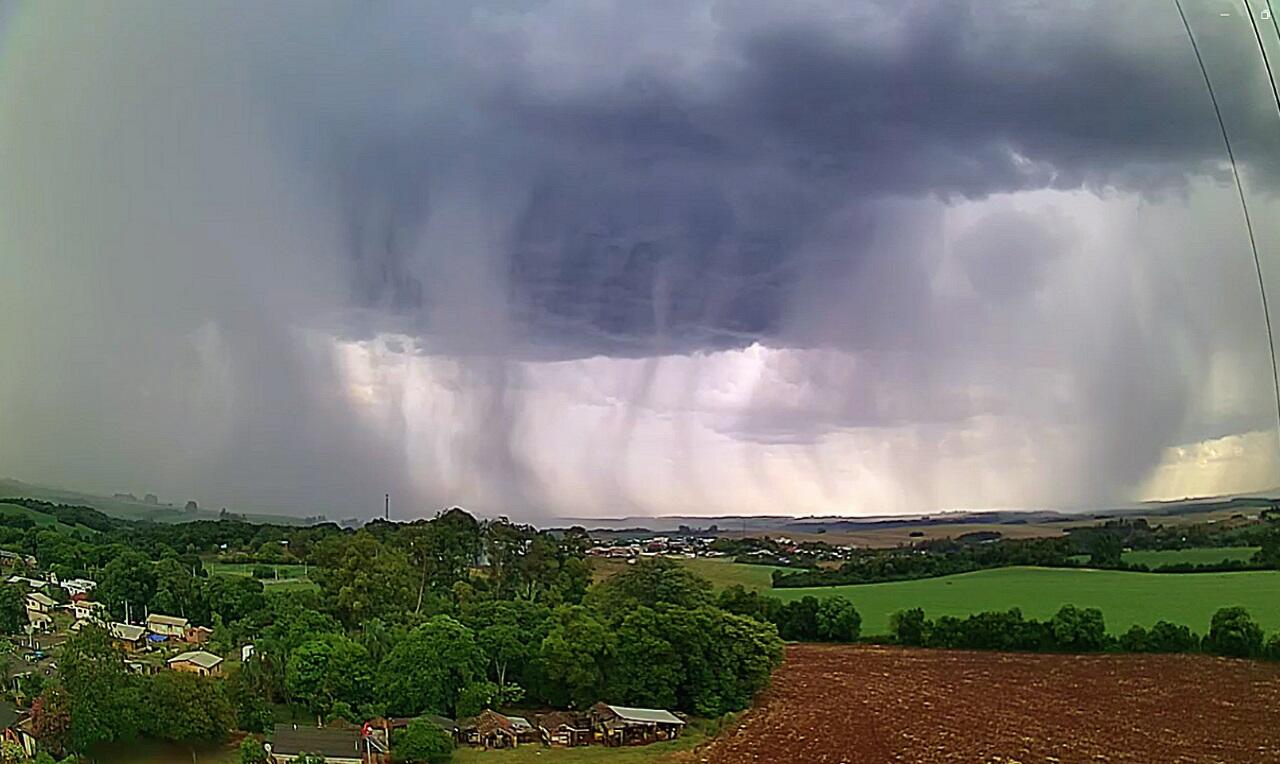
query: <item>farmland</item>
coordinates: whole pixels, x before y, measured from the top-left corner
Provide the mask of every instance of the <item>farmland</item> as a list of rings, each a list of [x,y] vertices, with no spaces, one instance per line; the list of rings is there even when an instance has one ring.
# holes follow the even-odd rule
[[[84,537],[89,537],[96,533],[93,529],[80,525],[73,526],[60,522],[53,516],[32,510],[26,507],[7,503],[0,503],[0,516],[9,517],[25,517],[30,519],[36,527],[51,529],[62,533],[78,535]]]
[[[849,646],[792,645],[771,686],[737,725],[699,751],[699,760],[713,764],[779,761],[867,763],[890,761],[924,762],[1071,761],[1151,762],[1156,761],[1256,762],[1280,760],[1280,665],[1191,655],[1042,655]]]
[[[307,574],[307,566],[299,564],[282,564],[266,565],[243,563],[227,563],[211,562],[205,564],[212,575],[239,576],[248,577],[253,575],[253,570],[258,567],[267,567],[277,572],[278,578],[261,579],[264,586],[271,590],[280,591],[311,589],[316,587]]]
[[[1169,574],[1073,569],[1010,567],[937,578],[863,585],[770,590],[770,594],[787,601],[805,596],[843,595],[852,601],[863,617],[863,634],[885,634],[891,613],[907,608],[922,607],[931,618],[943,615],[965,616],[975,612],[1019,608],[1029,617],[1048,618],[1063,604],[1102,609],[1110,632],[1118,635],[1134,623],[1149,626],[1162,618],[1204,632],[1214,611],[1225,606],[1244,605],[1267,631],[1280,628],[1280,570],[1225,573]]]
[[[1122,558],[1125,563],[1145,565],[1149,567],[1182,564],[1200,565],[1220,563],[1224,560],[1239,561],[1247,561],[1258,551],[1258,547],[1209,547],[1172,550],[1135,550],[1124,552]]]

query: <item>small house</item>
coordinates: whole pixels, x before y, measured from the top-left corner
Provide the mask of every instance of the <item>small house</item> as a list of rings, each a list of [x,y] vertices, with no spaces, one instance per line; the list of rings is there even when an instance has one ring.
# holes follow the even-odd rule
[[[106,608],[103,604],[93,601],[85,599],[71,602],[68,607],[77,621],[84,620],[89,620],[94,621],[103,620],[106,614]]]
[[[207,643],[212,636],[213,630],[207,627],[201,626],[196,626],[188,629],[184,640],[190,644],[201,645]]]
[[[33,610],[27,610],[27,614],[31,631],[36,632],[45,632],[52,631],[54,627],[53,619],[49,614]]]
[[[304,753],[320,755],[327,764],[364,764],[367,758],[362,754],[360,730],[352,728],[327,728],[277,724],[268,747],[269,761],[273,764],[288,764]]]
[[[0,730],[2,730],[3,740],[19,745],[27,756],[34,756],[36,752],[36,742],[30,722],[30,716],[22,712],[19,708],[9,701],[0,701]]]
[[[592,737],[591,722],[587,714],[556,711],[537,716],[538,730],[544,744],[570,747],[590,744]]]
[[[219,656],[202,650],[195,650],[182,653],[169,659],[166,663],[171,670],[189,672],[204,676],[220,676],[222,671],[221,665],[225,660]]]
[[[646,744],[678,737],[686,722],[667,710],[626,707],[597,703],[589,711],[593,730],[599,734],[606,745],[616,746]]]
[[[475,717],[458,720],[459,735],[464,743],[487,748],[502,748],[515,747],[522,743],[537,742],[539,735],[527,719],[513,716],[509,717],[486,708],[482,713]]]
[[[110,623],[109,632],[114,643],[129,653],[141,651],[146,645],[146,630],[143,626],[121,623]]]
[[[65,579],[59,582],[59,586],[65,590],[70,596],[74,597],[77,595],[87,595],[96,588],[96,582],[88,579],[77,578]]]
[[[185,639],[189,623],[188,619],[179,617],[153,613],[147,616],[146,625],[148,632],[160,636],[181,639]]]
[[[41,592],[31,592],[26,595],[26,608],[29,612],[33,612],[47,614],[53,611],[57,606],[57,602]]]

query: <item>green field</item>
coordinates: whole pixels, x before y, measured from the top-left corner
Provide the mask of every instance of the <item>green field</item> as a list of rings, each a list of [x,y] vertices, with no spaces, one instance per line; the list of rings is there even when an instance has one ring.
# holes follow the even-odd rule
[[[681,559],[682,564],[699,575],[711,581],[716,590],[739,584],[749,589],[765,590],[772,587],[772,571],[787,569],[774,566],[737,563],[725,558],[703,558],[689,559]]]
[[[307,567],[300,564],[279,564],[266,566],[278,571],[279,579],[261,579],[265,587],[275,591],[314,589],[316,585],[307,575]],[[239,576],[247,577],[252,576],[254,568],[259,565],[248,563],[230,563],[206,562],[205,567],[214,575]]]
[[[1137,550],[1125,552],[1122,558],[1125,563],[1145,565],[1151,567],[1175,564],[1210,564],[1219,563],[1226,559],[1236,561],[1248,561],[1258,549],[1258,547],[1219,547],[1217,548],[1194,548],[1178,550]]]
[[[54,516],[33,510],[19,505],[4,503],[0,503],[0,515],[11,517],[19,516],[30,518],[37,527],[53,529],[63,533],[85,537],[95,535],[96,531],[82,525],[71,526],[57,521]]]
[[[837,594],[850,598],[863,617],[863,634],[886,634],[890,615],[897,610],[921,606],[930,618],[944,615],[965,616],[974,612],[1020,608],[1027,617],[1048,618],[1063,604],[1102,609],[1110,632],[1118,635],[1135,623],[1148,626],[1161,619],[1189,626],[1200,634],[1207,630],[1211,616],[1219,607],[1244,605],[1268,633],[1280,630],[1280,571],[1179,574],[1137,573],[1116,571],[1013,567],[928,579],[860,585],[769,590],[769,594],[785,600]]]

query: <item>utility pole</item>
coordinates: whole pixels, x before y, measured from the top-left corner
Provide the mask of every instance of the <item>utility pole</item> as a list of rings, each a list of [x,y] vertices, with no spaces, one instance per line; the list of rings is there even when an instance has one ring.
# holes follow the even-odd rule
[[[389,522],[389,493],[384,495],[384,520]]]

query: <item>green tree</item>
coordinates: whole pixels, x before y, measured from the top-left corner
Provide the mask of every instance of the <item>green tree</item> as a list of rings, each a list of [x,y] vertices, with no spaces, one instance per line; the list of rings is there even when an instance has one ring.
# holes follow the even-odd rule
[[[926,631],[928,624],[923,610],[918,607],[893,613],[890,620],[890,632],[894,637],[898,644],[913,646],[923,646],[926,641]]]
[[[325,604],[349,627],[356,627],[366,619],[377,618],[389,621],[402,620],[414,609],[418,588],[414,569],[404,551],[384,544],[370,532],[363,529],[352,536],[333,539],[316,553],[322,567],[314,572],[313,577],[320,586]]]
[[[62,649],[59,664],[59,675],[68,694],[71,721],[68,749],[82,753],[97,743],[133,738],[138,732],[140,700],[138,689],[127,673],[122,652],[112,642],[106,631],[94,626],[86,626],[67,640]]]
[[[225,739],[234,721],[234,712],[221,680],[198,676],[189,672],[165,671],[150,677],[146,694],[148,711],[144,730],[151,738],[192,745],[219,742]]]
[[[115,617],[123,618],[127,601],[133,612],[139,612],[151,603],[156,590],[156,578],[151,561],[141,552],[127,550],[111,559],[102,569],[95,592],[96,599],[106,605]]]
[[[25,591],[17,585],[5,584],[0,584],[0,632],[7,634],[20,634],[27,621],[25,603]]]
[[[390,652],[379,667],[380,687],[390,713],[401,715],[417,715],[423,713],[452,714],[462,689],[483,676],[485,659],[470,629],[449,616],[438,615],[409,632]]]
[[[564,606],[556,611],[555,624],[543,641],[541,647],[542,660],[549,682],[549,695],[555,705],[571,705],[577,708],[586,708],[603,697],[616,652],[616,641],[612,632],[583,606]]]
[[[1244,607],[1229,607],[1220,609],[1213,615],[1209,632],[1203,641],[1203,647],[1208,652],[1222,656],[1248,658],[1260,656],[1263,645],[1263,630],[1250,616]]]
[[[60,687],[51,687],[43,691],[32,704],[31,711],[33,734],[41,746],[60,755],[67,750],[70,744],[71,722],[71,700],[66,690]]]
[[[862,618],[850,600],[838,595],[825,598],[820,602],[816,614],[817,638],[822,641],[835,642],[852,642],[858,640]]]
[[[446,732],[426,719],[414,719],[402,730],[397,730],[393,739],[393,749],[396,762],[404,762],[408,764],[446,764],[453,759],[453,741]]]
[[[712,604],[711,583],[677,562],[664,558],[643,559],[593,587],[587,596],[586,604],[608,616],[621,614],[640,606],[653,607],[662,604],[689,609]]]
[[[1049,622],[1055,644],[1059,649],[1076,652],[1098,651],[1107,647],[1107,637],[1103,614],[1098,608],[1079,609],[1072,605],[1064,605]]]
[[[269,761],[268,756],[262,742],[252,737],[247,737],[240,743],[238,760],[239,764],[268,764]]]
[[[369,657],[363,647],[345,636],[334,634],[324,634],[303,644],[293,651],[286,667],[286,686],[294,697],[306,703],[313,713],[325,715],[335,702],[342,701],[354,706],[370,700],[372,681]]]

